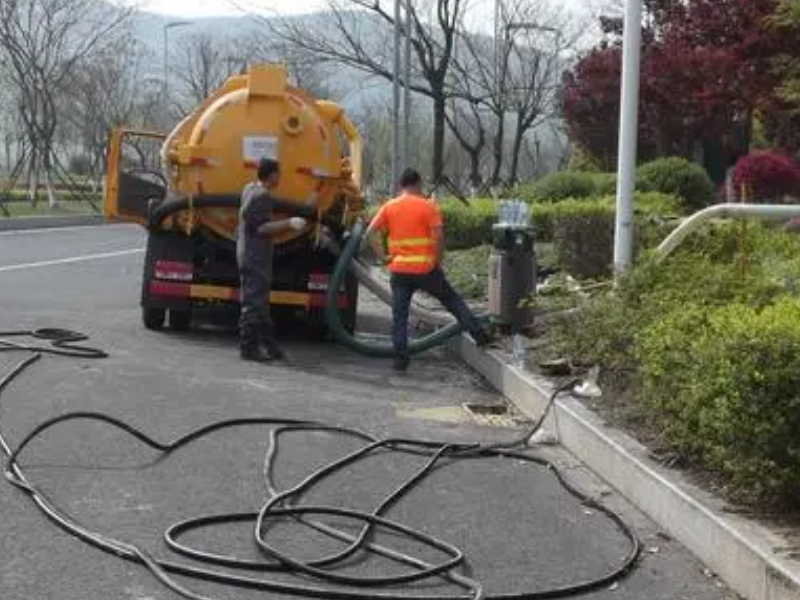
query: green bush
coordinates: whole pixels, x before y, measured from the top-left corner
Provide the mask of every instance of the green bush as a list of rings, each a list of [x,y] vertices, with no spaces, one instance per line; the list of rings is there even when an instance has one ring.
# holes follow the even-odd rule
[[[621,384],[640,399],[626,402],[625,410],[639,421],[651,423],[651,432],[683,454],[724,475],[732,493],[751,500],[778,499],[800,505],[800,441],[790,441],[800,426],[800,395],[796,391],[800,360],[800,301],[797,296],[800,271],[800,237],[756,224],[735,223],[711,227],[690,239],[665,262],[641,261],[612,292],[579,301],[581,310],[563,321],[553,331],[554,348],[577,364],[600,364],[605,383]]]
[[[485,299],[487,290],[488,268],[488,260],[491,249],[491,245],[482,245],[473,248],[444,253],[444,267],[448,275],[448,278],[457,291],[464,297],[468,299]]]
[[[667,157],[652,161],[641,166],[637,172],[637,190],[644,192],[658,192],[674,195],[682,199],[684,203],[684,209],[689,212],[694,212],[712,204],[714,200],[714,185],[705,170],[700,166],[679,157]]]
[[[492,225],[497,221],[497,203],[492,199],[475,199],[470,201],[468,206],[456,199],[447,199],[440,203],[444,221],[446,245],[448,250],[466,249],[492,242]]]
[[[606,198],[599,200],[566,200],[557,204],[558,209],[552,220],[554,248],[558,265],[576,278],[590,279],[607,276],[611,271],[615,213],[614,205]]]
[[[516,195],[530,202],[554,202],[569,198],[582,198],[596,195],[595,179],[592,173],[577,171],[562,171],[549,174],[530,184],[519,186],[516,191]]]
[[[800,370],[800,300],[786,297],[760,310],[744,304],[732,304],[709,311],[701,306],[682,306],[670,312],[642,332],[637,341],[636,352],[641,365],[642,393],[667,441],[686,455],[727,476],[733,492],[740,498],[750,500],[782,500],[800,506],[800,398],[797,389],[797,375]]]
[[[612,258],[614,211],[614,197],[607,196],[579,199],[568,199],[553,203],[533,203],[531,210],[536,242],[555,242],[554,249],[558,265],[575,276],[593,278],[609,275]],[[497,203],[491,199],[474,199],[468,206],[454,198],[441,201],[448,250],[466,249],[492,242],[492,225],[497,219]],[[636,195],[637,247],[644,248],[654,245],[662,240],[671,226],[663,223],[661,217],[679,213],[679,203],[674,197],[656,193]]]
[[[615,195],[617,186],[617,177],[615,173],[598,172],[592,174],[595,186],[596,193],[600,195]]]

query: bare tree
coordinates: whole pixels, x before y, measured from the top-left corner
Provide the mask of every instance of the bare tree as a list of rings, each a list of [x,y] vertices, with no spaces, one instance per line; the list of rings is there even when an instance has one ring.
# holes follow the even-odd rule
[[[177,82],[183,86],[190,108],[203,101],[215,90],[219,88],[230,75],[245,69],[251,54],[247,42],[244,42],[247,47],[241,47],[241,40],[235,44],[229,38],[204,32],[183,36],[178,39],[176,55],[171,62],[174,66],[172,74]],[[182,113],[188,112],[182,107]]]
[[[109,131],[117,126],[136,126],[148,129],[156,124],[142,113],[142,102],[148,86],[144,80],[142,64],[146,57],[145,47],[129,36],[122,36],[113,43],[81,61],[81,65],[60,92],[62,121],[70,132],[68,150],[74,153],[76,144],[80,144],[82,153],[89,160],[88,168],[96,189],[102,173],[106,170],[106,147]]]
[[[392,80],[392,33],[395,22],[391,3],[382,4],[380,0],[328,0],[327,11],[311,19],[294,17],[264,20],[271,34],[293,48],[313,54],[320,60],[353,68],[361,72],[387,80]],[[430,98],[432,106],[433,141],[432,172],[434,181],[440,180],[444,173],[444,156],[446,125],[446,102],[453,93],[448,76],[452,61],[456,34],[466,0],[411,0],[409,13],[408,26],[413,36],[414,69],[410,86],[414,91]]]
[[[460,37],[459,55],[453,66],[453,72],[457,74],[456,83],[465,95],[479,98],[483,110],[473,112],[473,119],[481,120],[484,130],[492,130],[492,168],[488,183],[493,186],[513,183],[518,179],[519,165],[526,134],[547,120],[554,117],[557,109],[556,98],[560,83],[560,75],[566,64],[567,53],[580,39],[580,28],[571,15],[556,7],[547,0],[509,0],[502,4],[498,29],[499,40],[480,33],[464,31]],[[510,145],[507,136],[512,126]],[[463,137],[454,131],[459,140]]]
[[[29,151],[19,161],[28,167],[30,200],[35,203],[40,175],[44,176],[50,206],[56,205],[54,179],[68,176],[55,151],[54,143],[59,121],[59,113],[56,95],[74,75],[81,61],[113,40],[133,11],[95,0],[1,0],[0,10],[0,66],[7,74],[8,79],[19,100],[17,107],[30,143]]]

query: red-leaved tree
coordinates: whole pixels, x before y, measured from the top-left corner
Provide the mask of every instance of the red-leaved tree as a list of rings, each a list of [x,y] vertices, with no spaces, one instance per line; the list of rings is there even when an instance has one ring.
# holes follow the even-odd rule
[[[776,201],[788,194],[797,194],[800,189],[800,165],[791,157],[783,153],[770,151],[757,151],[742,157],[737,163],[734,170],[734,180],[739,194],[744,195],[741,191],[743,186],[747,186],[750,200],[761,200]]]
[[[777,0],[663,0],[649,3],[642,52],[640,107],[640,158],[646,159],[652,154],[674,154],[692,158],[701,150],[707,166],[717,163],[711,173],[719,180],[721,173],[748,149],[753,111],[774,99],[779,82],[772,64],[775,56],[787,48],[786,40],[765,22],[775,9]],[[563,109],[570,133],[578,144],[607,164],[612,163],[616,154],[620,80],[618,22],[604,21],[604,28],[612,33],[612,41],[589,52],[564,78]],[[597,135],[597,120],[608,122],[605,136]],[[588,102],[585,96],[594,96],[594,101]]]

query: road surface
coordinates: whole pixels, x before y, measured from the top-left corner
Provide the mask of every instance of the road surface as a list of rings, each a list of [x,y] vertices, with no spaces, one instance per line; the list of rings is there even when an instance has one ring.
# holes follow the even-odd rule
[[[205,330],[179,334],[147,331],[141,327],[138,304],[144,232],[138,227],[116,225],[0,234],[0,330],[54,326],[84,331],[112,357],[98,362],[46,357],[4,394],[0,411],[0,426],[13,445],[41,420],[72,410],[102,411],[127,421],[165,441],[213,420],[256,415],[323,420],[365,430],[379,436],[400,435],[457,441],[494,441],[515,436],[518,423],[478,424],[461,408],[462,402],[496,403],[499,399],[477,376],[439,350],[413,362],[408,376],[394,376],[388,361],[365,358],[333,345],[286,340],[291,365],[263,366],[239,361],[235,333]],[[490,595],[558,586],[601,573],[623,558],[627,543],[606,519],[575,502],[546,471],[508,459],[463,462],[441,468],[388,514],[391,519],[430,532],[464,549],[474,573]],[[169,555],[160,537],[166,527],[177,520],[202,514],[254,510],[263,499],[261,472],[265,442],[264,430],[257,427],[221,432],[154,464],[155,454],[101,425],[77,423],[60,426],[29,448],[22,460],[31,475],[53,498],[94,529],[141,544],[157,556]],[[26,496],[6,483],[0,483],[0,597],[4,600],[165,600],[179,597],[156,582],[145,569],[96,550],[62,532],[41,515]],[[617,585],[583,596],[590,599],[661,600],[727,600],[735,597],[684,550],[561,449],[545,450],[580,487],[600,496],[634,525],[646,548],[639,568]],[[417,460],[381,454],[312,492],[311,500],[367,509],[420,464]],[[289,486],[322,462],[353,448],[352,444],[326,434],[306,434],[287,436],[277,471],[280,484]],[[191,539],[205,547],[253,557],[248,526],[199,531]],[[299,556],[318,556],[322,542],[297,525],[286,525],[284,543]],[[181,579],[188,588],[221,599],[276,598],[280,596]],[[386,330],[386,320],[368,307],[360,326]],[[398,566],[368,562],[351,568],[374,575]],[[17,353],[0,354],[2,373],[23,357]],[[437,592],[458,591],[437,582]]]

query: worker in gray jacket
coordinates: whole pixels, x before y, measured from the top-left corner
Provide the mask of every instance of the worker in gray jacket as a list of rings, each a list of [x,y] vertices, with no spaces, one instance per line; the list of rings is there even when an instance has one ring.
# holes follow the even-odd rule
[[[277,344],[269,307],[269,295],[271,287],[273,255],[273,238],[289,230],[302,231],[307,225],[306,219],[298,216],[276,221],[272,219],[275,200],[271,193],[278,185],[280,174],[279,164],[275,160],[263,158],[258,162],[257,181],[246,184],[242,194],[237,242],[237,261],[240,275],[241,293],[241,313],[239,325],[241,357],[246,360],[263,362],[284,357],[284,353]],[[262,343],[267,352],[262,352]]]

